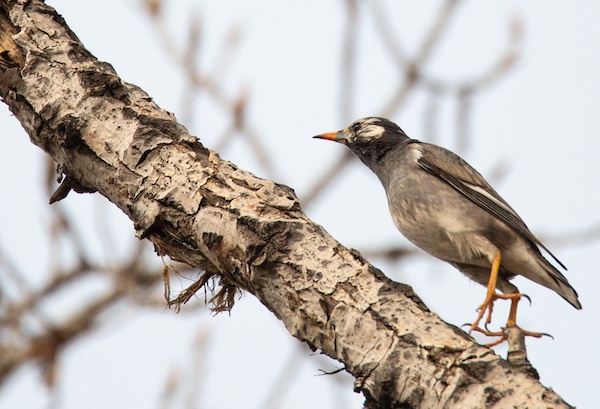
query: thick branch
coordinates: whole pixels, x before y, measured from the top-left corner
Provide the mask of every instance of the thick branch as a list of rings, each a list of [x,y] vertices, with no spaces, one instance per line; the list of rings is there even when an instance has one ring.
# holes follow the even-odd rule
[[[205,147],[174,119],[173,115],[159,108],[143,90],[121,81],[109,64],[98,61],[88,52],[53,9],[38,1],[0,1],[3,33],[0,72],[0,94],[34,142],[51,156],[65,176],[66,190],[101,193],[130,217],[140,238],[152,240],[158,253],[222,277],[225,285],[243,288],[260,299],[284,324],[293,336],[343,363],[356,380],[355,387],[367,396],[367,407],[461,408],[490,406],[539,408],[567,407],[560,397],[530,376],[512,366],[427,309],[410,287],[390,281],[356,252],[343,247],[303,214],[293,190],[239,169]]]

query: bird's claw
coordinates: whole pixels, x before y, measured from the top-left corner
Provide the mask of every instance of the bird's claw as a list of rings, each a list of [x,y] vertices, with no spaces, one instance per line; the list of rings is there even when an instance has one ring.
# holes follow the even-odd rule
[[[516,325],[507,325],[507,327],[503,327],[501,331],[492,331],[488,330],[486,325],[485,329],[480,327],[472,327],[470,331],[475,331],[480,333],[486,336],[493,337],[500,337],[500,338],[492,342],[484,344],[486,347],[490,348],[496,346],[500,344],[508,339],[505,330],[510,327],[516,328],[525,336],[530,336],[536,338],[540,338],[544,336],[547,336],[554,340],[554,338],[551,334],[545,333],[536,332],[525,330],[520,327]]]

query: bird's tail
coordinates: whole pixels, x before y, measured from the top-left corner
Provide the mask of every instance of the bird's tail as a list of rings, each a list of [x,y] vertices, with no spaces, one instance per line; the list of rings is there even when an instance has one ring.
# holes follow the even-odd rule
[[[577,309],[581,309],[582,307],[578,299],[578,295],[574,288],[569,283],[566,277],[555,267],[544,258],[542,254],[538,252],[536,259],[539,265],[547,274],[542,277],[540,281],[533,279],[540,284],[545,286],[548,288],[553,290]]]

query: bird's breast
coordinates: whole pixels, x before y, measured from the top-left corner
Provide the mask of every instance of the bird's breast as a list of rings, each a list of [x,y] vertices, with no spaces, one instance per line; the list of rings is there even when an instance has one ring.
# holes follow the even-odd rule
[[[461,249],[450,237],[457,237],[463,234],[478,234],[485,231],[487,226],[479,225],[477,220],[489,220],[485,217],[477,217],[485,211],[466,199],[458,192],[444,182],[435,177],[419,170],[419,172],[407,172],[391,180],[386,190],[389,208],[394,222],[399,231],[411,242],[432,255],[445,261],[458,262],[464,259]]]

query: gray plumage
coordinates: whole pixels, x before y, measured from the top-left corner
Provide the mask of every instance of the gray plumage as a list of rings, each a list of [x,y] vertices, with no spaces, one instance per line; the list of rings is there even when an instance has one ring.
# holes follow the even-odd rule
[[[384,118],[371,117],[357,120],[342,131],[319,135],[315,138],[333,140],[344,144],[377,175],[386,191],[390,212],[396,226],[407,239],[428,253],[451,264],[470,278],[484,286],[488,283],[492,261],[499,251],[502,257],[497,285],[497,289],[504,293],[517,293],[518,289],[508,281],[518,274],[525,277],[556,292],[576,308],[581,308],[576,291],[571,286],[563,274],[543,257],[539,248],[544,249],[562,268],[566,268],[531,232],[520,217],[500,196],[474,168],[452,152],[438,146],[411,139],[394,123]]]

